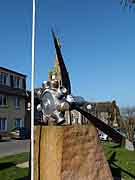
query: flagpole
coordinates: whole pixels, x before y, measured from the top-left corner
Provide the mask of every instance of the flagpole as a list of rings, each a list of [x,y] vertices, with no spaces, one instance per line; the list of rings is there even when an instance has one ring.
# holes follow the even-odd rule
[[[35,77],[34,75],[35,71],[34,73],[35,69],[35,26],[36,10],[36,0],[33,0],[32,3],[32,8],[33,6],[32,11],[32,69],[31,78],[32,76],[31,85],[31,168],[30,166],[31,170],[31,180],[34,180],[34,83]]]

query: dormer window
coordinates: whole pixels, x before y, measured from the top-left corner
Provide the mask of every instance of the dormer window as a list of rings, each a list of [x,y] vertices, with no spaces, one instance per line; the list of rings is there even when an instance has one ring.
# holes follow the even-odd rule
[[[13,76],[13,87],[15,88],[19,88],[20,79],[17,77]]]
[[[20,78],[12,75],[10,76],[11,82],[11,87],[16,88],[20,88]]]
[[[4,72],[0,72],[0,84],[3,85],[7,85],[7,82],[8,74]]]

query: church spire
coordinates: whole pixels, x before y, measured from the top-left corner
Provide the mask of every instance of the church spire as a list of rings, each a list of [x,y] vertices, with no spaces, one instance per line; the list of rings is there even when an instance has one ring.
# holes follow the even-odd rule
[[[60,76],[61,72],[60,71],[59,60],[58,62],[57,52],[55,55],[55,62],[53,71],[56,76],[56,80],[57,79],[58,80],[62,80],[60,79],[62,78],[58,77],[57,76]],[[60,40],[57,36],[57,39],[58,47],[61,48],[61,45]]]
[[[57,77],[56,78],[60,83],[60,85],[65,87],[67,90],[69,95],[71,92],[71,86],[69,76],[65,65],[64,62],[61,52],[60,47],[61,49],[60,41],[59,41],[57,37],[56,39],[55,33],[52,31],[53,38],[56,51],[56,56],[55,69],[57,74],[56,75]]]

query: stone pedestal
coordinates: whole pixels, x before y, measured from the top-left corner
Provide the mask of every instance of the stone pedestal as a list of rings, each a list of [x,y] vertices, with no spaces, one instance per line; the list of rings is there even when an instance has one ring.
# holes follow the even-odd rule
[[[104,154],[103,149],[98,137],[96,128],[92,125],[84,125],[86,126],[78,125],[72,126],[39,126],[35,127],[35,137],[34,152],[35,150],[34,157],[34,173],[35,180],[112,180],[112,176],[107,162]]]

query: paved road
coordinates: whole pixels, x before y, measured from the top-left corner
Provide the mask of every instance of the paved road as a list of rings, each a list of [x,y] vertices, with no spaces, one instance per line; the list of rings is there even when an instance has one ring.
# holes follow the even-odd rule
[[[11,155],[24,152],[29,152],[30,150],[30,140],[9,140],[11,141],[0,142],[0,157],[7,156],[7,155]]]

